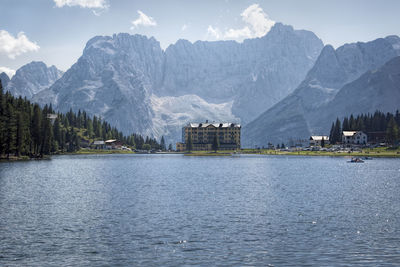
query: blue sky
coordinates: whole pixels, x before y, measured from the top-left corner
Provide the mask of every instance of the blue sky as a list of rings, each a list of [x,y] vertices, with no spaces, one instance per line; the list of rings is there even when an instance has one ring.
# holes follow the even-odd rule
[[[87,41],[95,35],[110,35],[121,32],[137,33],[155,37],[164,49],[170,44],[179,39],[187,39],[193,42],[197,40],[217,40],[232,39],[240,41],[265,34],[274,22],[280,22],[291,25],[296,29],[304,29],[312,31],[326,44],[331,44],[335,47],[351,42],[371,40],[389,35],[400,35],[400,0],[337,0],[333,1],[317,0],[267,0],[263,1],[207,0],[198,1],[192,0],[166,0],[162,1],[146,0],[139,1],[133,0],[0,0],[0,71],[7,70],[10,74],[21,66],[34,60],[44,61],[47,65],[54,65],[65,71],[79,58]]]

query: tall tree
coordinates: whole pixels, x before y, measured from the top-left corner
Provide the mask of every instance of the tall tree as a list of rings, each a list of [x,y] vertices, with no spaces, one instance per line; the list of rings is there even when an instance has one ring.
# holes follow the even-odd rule
[[[219,141],[217,134],[215,134],[214,139],[212,144],[212,148],[216,153],[217,151],[218,150],[220,146]]]
[[[399,129],[397,124],[394,118],[395,117],[391,117],[391,118],[388,124],[386,132],[386,138],[388,143],[392,145],[398,140],[399,136]]]
[[[165,151],[166,150],[165,139],[164,141],[164,137],[163,135],[160,142],[161,150]]]
[[[193,144],[192,140],[191,133],[188,133],[188,137],[186,145],[186,150],[190,152],[193,150]]]

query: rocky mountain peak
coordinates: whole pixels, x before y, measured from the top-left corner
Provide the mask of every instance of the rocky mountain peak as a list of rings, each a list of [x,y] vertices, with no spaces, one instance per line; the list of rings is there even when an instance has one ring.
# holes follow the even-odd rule
[[[6,88],[10,80],[10,79],[6,73],[5,72],[1,72],[3,73],[0,73],[0,80],[2,84],[3,90]]]
[[[38,61],[33,61],[25,65],[18,69],[8,84],[7,88],[13,95],[18,96],[20,95],[24,97],[32,98],[32,96],[49,87],[62,76],[63,72],[59,70],[54,66],[48,67],[44,62]]]

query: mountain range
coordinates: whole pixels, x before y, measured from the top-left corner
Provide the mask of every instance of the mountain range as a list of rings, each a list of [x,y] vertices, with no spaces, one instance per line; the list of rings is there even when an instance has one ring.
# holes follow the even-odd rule
[[[372,112],[378,107],[384,111],[395,108],[398,98],[398,84],[386,80],[391,79],[395,81],[396,57],[400,55],[400,39],[395,35],[365,43],[347,44],[336,49],[329,45],[324,46],[321,40],[311,31],[295,30],[290,26],[276,23],[266,35],[260,38],[248,39],[240,43],[233,41],[197,41],[193,43],[181,39],[163,51],[158,41],[152,37],[122,33],[111,36],[96,36],[88,41],[82,55],[74,65],[64,73],[53,66],[47,67],[43,62],[32,62],[20,68],[10,80],[3,72],[0,77],[5,88],[15,95],[22,95],[41,104],[52,103],[53,107],[61,111],[84,109],[88,114],[99,116],[126,133],[136,132],[158,138],[165,137],[167,142],[180,141],[182,126],[190,121],[229,121],[243,124],[242,146],[262,146],[268,143],[285,142],[291,138],[305,138],[312,134],[327,134],[331,123],[337,117],[348,115],[347,108],[351,113]],[[373,94],[374,90],[379,91],[384,84],[389,91],[385,91],[385,96]],[[362,95],[366,96],[365,101],[359,100]]]
[[[364,81],[375,72],[385,71],[380,69],[383,65],[400,54],[400,38],[396,36],[389,36],[365,43],[356,43],[343,45],[335,50],[332,46],[328,45],[324,47],[314,66],[308,73],[305,78],[293,92],[244,127],[242,140],[244,146],[262,146],[270,142],[274,144],[284,142],[293,139],[302,139],[307,138],[311,135],[328,135],[331,123],[338,117],[342,118],[352,113],[357,114],[363,112],[374,112],[378,107],[382,111],[395,111],[400,105],[389,103],[387,98],[380,95],[365,98],[368,91],[387,90],[382,87],[387,81],[375,84],[370,83],[368,87],[361,87],[359,78]],[[400,98],[395,98],[399,95],[400,85],[389,87],[395,103],[400,103]]]

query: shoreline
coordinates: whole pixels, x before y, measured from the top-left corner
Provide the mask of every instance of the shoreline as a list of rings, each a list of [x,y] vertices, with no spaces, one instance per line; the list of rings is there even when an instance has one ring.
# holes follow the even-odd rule
[[[148,155],[157,154],[181,154],[185,156],[194,157],[198,156],[201,157],[216,157],[220,156],[224,157],[229,156],[252,155],[279,156],[304,156],[319,157],[317,156],[326,157],[360,157],[383,158],[400,158],[400,149],[392,149],[383,148],[378,150],[373,150],[350,152],[338,152],[316,151],[292,151],[294,152],[286,151],[264,150],[245,149],[241,151],[221,151],[215,152],[203,151],[181,152],[158,152],[152,153],[116,150],[82,150],[74,152],[67,152],[50,155],[46,155],[42,158],[31,158],[27,156],[19,156],[21,157],[12,156],[8,159],[4,157],[0,157],[0,162],[15,162],[20,161],[43,160],[51,160],[51,156],[66,155],[96,155],[119,154],[150,154]]]

